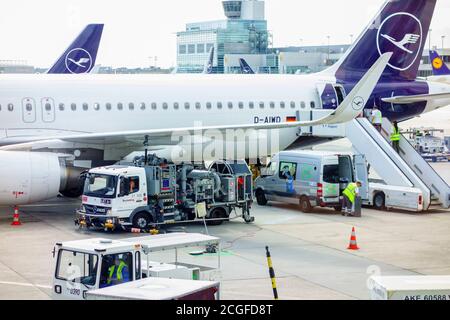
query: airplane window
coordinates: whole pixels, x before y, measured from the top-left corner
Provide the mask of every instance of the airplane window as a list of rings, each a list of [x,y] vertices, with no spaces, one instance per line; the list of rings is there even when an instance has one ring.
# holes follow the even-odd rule
[[[243,102],[239,102],[239,109],[243,109],[244,107],[244,103]]]
[[[173,107],[174,105],[174,109],[178,110],[179,108],[179,103],[174,103]]]
[[[312,100],[310,104],[312,109],[316,108],[315,107],[315,102],[313,101]]]
[[[64,111],[65,107],[63,103],[60,103],[59,105],[59,109],[60,111]]]
[[[45,106],[45,110],[47,111],[51,111],[52,107],[50,103],[46,103]]]
[[[29,103],[27,103],[26,106],[26,111],[31,112],[32,110],[32,105]]]
[[[9,111],[13,111],[14,109],[14,105],[12,104],[8,104],[8,109]]]
[[[220,102],[217,103],[217,108],[220,109],[224,108],[223,107],[222,103]]]
[[[233,109],[233,104],[234,103],[230,102],[229,101],[228,106],[229,109]]]
[[[129,105],[129,110],[134,110],[134,103],[129,103],[129,104],[128,107]]]
[[[259,105],[260,108],[263,109],[265,108],[265,106],[264,102],[260,102]]]
[[[88,104],[87,103],[83,103],[82,107],[84,111],[87,111],[88,109]]]
[[[157,109],[157,103],[152,103],[151,106],[152,109],[155,110]]]
[[[73,103],[71,105],[71,109],[72,111],[76,111],[77,106],[75,105],[77,104]]]
[[[196,109],[201,109],[201,103],[197,102],[196,105]]]
[[[290,104],[291,108],[294,109],[295,109],[296,105],[296,103],[292,101]]]
[[[117,109],[119,110],[123,110],[123,104],[122,103],[118,103],[117,105]]]
[[[100,109],[100,104],[98,103],[94,103],[94,110],[99,111]]]
[[[250,109],[254,109],[254,102],[249,102],[249,107]]]
[[[301,107],[302,109],[306,108],[306,106],[305,102],[302,101],[301,103]]]
[[[146,108],[146,104],[145,103],[141,103],[140,105],[140,109],[143,110],[147,109]]]
[[[209,109],[213,108],[212,107],[212,103],[208,102],[206,104],[206,108]]]
[[[163,103],[163,105],[162,105],[164,110],[167,110],[168,108],[168,103]]]
[[[105,105],[107,110],[111,110],[112,108],[112,107],[111,103],[108,103]]]
[[[275,108],[275,103],[274,102],[270,102],[270,108],[273,109]]]
[[[185,109],[190,109],[190,103],[186,102],[184,105]]]
[[[285,107],[285,102],[280,102],[280,106],[283,110]]]

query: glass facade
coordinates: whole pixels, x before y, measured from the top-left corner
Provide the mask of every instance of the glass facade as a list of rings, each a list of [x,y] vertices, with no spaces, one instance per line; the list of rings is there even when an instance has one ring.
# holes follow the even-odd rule
[[[224,1],[223,4],[225,13],[227,20],[193,23],[187,24],[186,30],[177,33],[177,73],[198,73],[202,72],[209,55],[210,48],[214,45],[215,51],[213,63],[213,73],[224,73],[224,57],[228,54],[268,54],[269,36],[266,20],[255,20],[241,19],[242,1]]]

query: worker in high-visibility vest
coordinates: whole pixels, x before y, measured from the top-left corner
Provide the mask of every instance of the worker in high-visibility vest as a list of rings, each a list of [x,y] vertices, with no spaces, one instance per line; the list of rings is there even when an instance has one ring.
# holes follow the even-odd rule
[[[353,214],[355,210],[355,205],[356,197],[359,196],[359,188],[361,188],[362,184],[362,183],[358,181],[358,182],[354,183],[350,183],[347,187],[343,192],[344,201],[343,203],[343,207],[342,211],[344,216],[347,215],[353,216]]]
[[[394,121],[393,124],[393,130],[391,134],[390,139],[392,143],[392,146],[397,153],[400,153],[400,144],[401,136],[397,121]]]
[[[377,130],[377,131],[381,133],[382,131],[382,124],[383,118],[382,113],[375,104],[371,112],[371,120],[372,124]]]
[[[130,281],[129,276],[129,272],[128,265],[121,259],[120,259],[119,255],[116,255],[114,259],[114,264],[108,268],[107,286],[111,286],[121,284]]]

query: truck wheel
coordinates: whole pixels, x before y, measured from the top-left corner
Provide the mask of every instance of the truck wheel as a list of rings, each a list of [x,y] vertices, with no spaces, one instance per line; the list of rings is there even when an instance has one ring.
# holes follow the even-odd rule
[[[268,202],[266,198],[263,190],[259,189],[256,192],[256,196],[257,204],[261,206],[266,206]]]
[[[311,213],[312,211],[312,207],[308,198],[306,197],[301,197],[300,202],[300,210],[304,213]]]
[[[380,192],[374,196],[373,203],[374,208],[378,210],[384,210],[385,208],[385,197],[384,193]]]
[[[222,219],[226,218],[226,216],[225,211],[221,208],[214,208],[210,213],[208,219]],[[207,224],[209,225],[216,226],[221,225],[223,222],[223,220],[219,220],[209,221],[207,219]]]
[[[133,226],[134,228],[145,229],[152,223],[152,219],[150,215],[148,213],[144,212],[138,212],[133,218],[133,222],[132,220]]]

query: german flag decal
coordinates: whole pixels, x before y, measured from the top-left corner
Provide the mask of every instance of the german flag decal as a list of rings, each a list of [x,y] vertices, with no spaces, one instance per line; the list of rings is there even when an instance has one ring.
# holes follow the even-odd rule
[[[295,116],[290,116],[286,118],[286,122],[297,122],[297,117]]]

